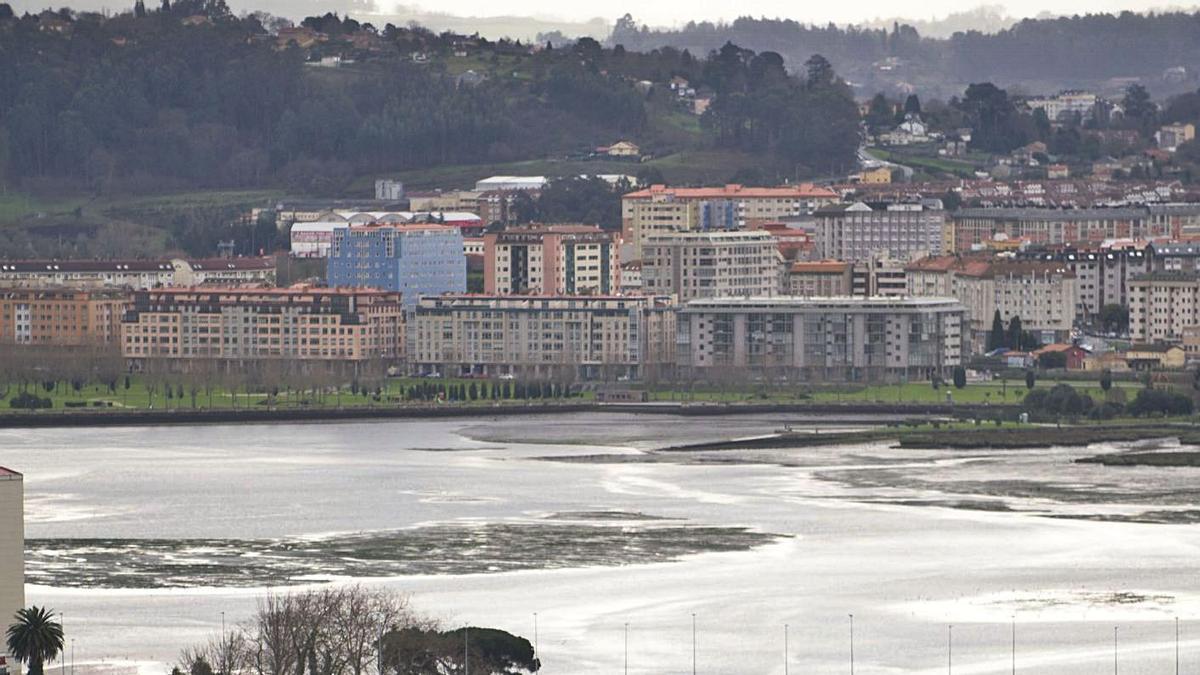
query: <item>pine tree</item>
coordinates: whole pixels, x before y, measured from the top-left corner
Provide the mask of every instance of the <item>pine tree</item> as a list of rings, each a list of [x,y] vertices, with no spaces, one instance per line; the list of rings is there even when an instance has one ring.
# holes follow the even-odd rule
[[[1000,311],[997,309],[994,313],[991,330],[988,335],[987,350],[989,352],[1006,347],[1013,347],[1007,343],[1005,329]]]
[[[1021,349],[1023,333],[1022,324],[1020,317],[1014,314],[1009,323],[1007,333],[1007,346],[1013,349]]]

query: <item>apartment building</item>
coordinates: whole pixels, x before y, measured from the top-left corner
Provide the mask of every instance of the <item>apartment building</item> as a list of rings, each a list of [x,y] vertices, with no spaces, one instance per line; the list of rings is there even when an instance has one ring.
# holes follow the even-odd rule
[[[620,287],[620,268],[617,243],[613,235],[595,226],[579,225],[544,225],[539,226],[512,227],[484,235],[484,289],[487,294],[563,295],[589,294],[610,295],[617,293]]]
[[[906,267],[908,294],[913,297],[955,297],[966,309],[971,340],[977,348],[984,344],[997,308],[1006,324],[1013,316],[1020,316],[1024,330],[1033,331],[1046,344],[1068,340],[1078,314],[1078,290],[1076,273],[1064,261],[1018,260],[980,256],[942,256],[915,261]]]
[[[775,238],[766,231],[680,232],[656,235],[646,240],[642,260],[642,283],[644,292],[649,294],[672,295],[682,303],[697,298],[740,296],[771,296],[779,294],[779,254]]]
[[[1129,283],[1130,338],[1136,342],[1179,344],[1200,325],[1200,271],[1157,271],[1133,277]]]
[[[327,283],[333,287],[371,288],[402,293],[405,308],[413,308],[420,296],[466,292],[466,264],[462,232],[456,227],[440,225],[364,225],[335,230],[327,264]]]
[[[673,300],[664,296],[562,296],[452,295],[421,298],[408,325],[410,370],[422,374],[542,377],[589,380],[646,377],[673,365],[675,332]]]
[[[851,295],[851,267],[849,263],[833,260],[798,262],[792,264],[787,273],[786,287],[788,295],[804,297],[841,297]]]
[[[931,255],[939,255],[953,247],[946,214],[939,200],[926,200],[921,203],[867,203],[861,202],[825,206],[815,211],[816,250],[820,257],[854,262],[878,258],[888,258],[904,262]]]
[[[1151,246],[1135,242],[1117,242],[1090,249],[1063,248],[1057,251],[1032,254],[1029,258],[1061,263],[1075,273],[1077,294],[1076,303],[1076,313],[1079,318],[1086,320],[1097,315],[1105,305],[1113,304],[1128,306],[1128,282],[1131,277],[1151,271],[1152,261]]]
[[[26,286],[31,287],[64,286],[75,288],[120,288],[141,289],[210,283],[249,285],[275,283],[276,271],[274,259],[267,258],[231,258],[187,260],[181,259],[152,260],[74,261],[40,260],[0,261],[0,284],[7,286]]]
[[[1101,208],[1079,209],[1027,208],[968,208],[957,211],[953,216],[953,238],[955,251],[966,252],[983,245],[1001,235],[1009,239],[1023,239],[1035,244],[1047,245],[1084,244],[1101,245],[1105,240],[1116,239],[1144,240],[1154,238],[1179,238],[1183,221],[1168,214],[1153,215],[1148,208]]]
[[[222,362],[228,367],[263,360],[295,360],[308,363],[351,364],[372,360],[395,361],[403,359],[405,342],[401,294],[390,291],[294,287],[271,289],[228,289],[206,288],[148,290],[136,292],[121,324],[122,355],[135,367],[158,361],[185,370],[192,361],[203,360]]]
[[[55,288],[0,287],[0,344],[36,345],[69,347],[74,346],[117,345],[120,341],[121,318],[128,299],[123,291],[98,289],[94,290]]]
[[[642,248],[650,237],[676,231],[736,230],[804,215],[823,205],[837,201],[838,194],[829,189],[806,184],[768,188],[755,188],[732,184],[721,187],[691,188],[674,188],[658,185],[626,194],[622,199],[623,240],[632,248],[632,259],[639,259],[643,255]]]
[[[885,257],[873,257],[868,259],[851,263],[851,280],[850,295],[858,297],[902,297],[908,295],[905,263]]]
[[[893,378],[927,379],[962,363],[965,308],[952,298],[723,298],[692,301],[680,309],[677,319],[678,337],[676,351],[679,375],[712,379],[758,377],[812,380],[877,381]]]
[[[0,614],[7,622],[21,609],[25,607],[24,586],[24,495],[22,474],[0,466]],[[7,661],[9,673],[17,672],[16,664],[10,655],[6,655],[6,643],[0,640],[0,660]]]
[[[1076,318],[1076,275],[1062,263],[989,261],[968,261],[954,271],[955,296],[966,307],[973,339],[978,347],[984,344],[997,309],[1006,324],[1014,316],[1019,316],[1024,329],[1035,333],[1043,344],[1068,341]]]

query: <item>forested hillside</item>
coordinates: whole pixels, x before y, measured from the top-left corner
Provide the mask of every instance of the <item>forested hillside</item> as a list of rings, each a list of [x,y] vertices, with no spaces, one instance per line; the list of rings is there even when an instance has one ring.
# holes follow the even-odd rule
[[[1141,78],[1147,83],[1158,82],[1161,93],[1173,93],[1196,88],[1195,64],[1200,63],[1200,14],[1180,12],[1140,14],[1125,12],[1118,15],[1100,14],[1050,19],[1027,19],[997,33],[959,32],[946,39],[926,38],[911,27],[900,23],[887,28],[864,28],[810,25],[791,20],[740,18],[728,24],[690,23],[677,30],[653,30],[639,25],[631,15],[618,21],[610,41],[638,51],[669,46],[703,54],[729,41],[749,49],[778,51],[795,68],[815,52],[826,56],[840,73],[867,92],[913,87],[924,94],[945,97],[962,91],[968,83],[990,81],[1004,86],[1019,85],[1032,92],[1078,87],[1101,87],[1114,78]],[[1186,82],[1162,80],[1166,68],[1184,66],[1191,71]]]
[[[662,154],[717,145],[763,153],[762,162],[817,172],[844,165],[852,155],[857,117],[849,93],[829,71],[820,83],[789,79],[779,58],[738,49],[715,56],[711,62],[674,50],[639,55],[623,48],[605,49],[589,38],[559,49],[532,49],[522,43],[433,34],[418,28],[375,27],[330,15],[306,19],[303,28],[321,39],[303,48],[267,32],[268,16],[233,17],[221,0],[187,0],[109,18],[66,11],[18,18],[0,10],[0,176],[10,185],[42,193],[48,190],[112,193],[221,188],[274,187],[305,194],[339,194],[357,176],[458,164],[480,164],[583,154],[625,138],[641,143],[648,153]],[[634,84],[645,79],[663,84],[674,75],[690,75],[698,86],[710,85],[716,96],[713,119],[688,122],[669,92],[647,92]],[[840,128],[815,135],[788,130],[801,120],[844,120]],[[346,62],[338,68],[309,67],[332,55]],[[483,73],[466,84],[460,77],[466,65]],[[756,110],[766,101],[785,110]]]

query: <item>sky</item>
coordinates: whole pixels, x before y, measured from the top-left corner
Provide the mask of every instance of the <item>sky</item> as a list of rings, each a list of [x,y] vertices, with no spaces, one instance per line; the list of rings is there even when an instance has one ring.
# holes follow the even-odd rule
[[[694,0],[643,0],[626,4],[552,0],[459,0],[408,0],[402,4],[418,6],[426,10],[473,16],[519,15],[563,19],[575,21],[599,17],[611,21],[628,10],[639,22],[659,26],[674,26],[693,20],[731,19],[744,15],[790,18],[806,22],[853,22],[898,16],[916,19],[941,18],[950,13],[969,9],[981,3],[965,3],[960,0],[925,0],[920,3],[899,4],[882,0],[853,0],[849,2],[806,2],[795,0],[726,0],[698,2]],[[1067,14],[1129,10],[1142,11],[1164,5],[1154,0],[1011,0],[996,2],[990,0],[985,4],[1003,6],[1008,14],[1015,17],[1035,16],[1046,11],[1056,14]]]

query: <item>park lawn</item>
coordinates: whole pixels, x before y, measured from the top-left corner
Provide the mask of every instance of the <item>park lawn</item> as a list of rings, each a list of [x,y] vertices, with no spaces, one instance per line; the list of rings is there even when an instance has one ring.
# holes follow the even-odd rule
[[[182,380],[170,382],[173,389],[184,386],[183,398],[167,398],[161,384],[152,395],[149,384],[141,377],[132,376],[127,390],[123,378],[118,381],[116,393],[101,385],[87,385],[77,392],[60,382],[49,393],[40,385],[29,390],[37,395],[51,399],[54,410],[88,409],[93,410],[234,409],[266,407],[270,397],[264,392],[231,391],[225,387],[213,386],[210,393],[198,384],[194,404],[187,382]],[[276,407],[330,408],[379,406],[404,404],[429,405],[431,401],[404,401],[403,397],[408,388],[419,383],[451,386],[492,384],[490,380],[414,378],[389,378],[377,385],[383,389],[380,401],[374,401],[372,385],[371,395],[353,394],[347,384],[336,390],[329,388],[319,397],[310,392],[286,391],[281,387],[272,404]],[[454,402],[454,405],[472,405],[487,406],[494,403],[490,396],[473,401]],[[594,392],[583,392],[569,399],[552,399],[575,402],[594,400]],[[0,402],[0,413],[21,411],[12,409],[6,400]],[[8,388],[10,398],[19,391],[15,385]],[[503,398],[501,402],[512,404],[524,401]],[[86,403],[86,406],[68,405]]]

